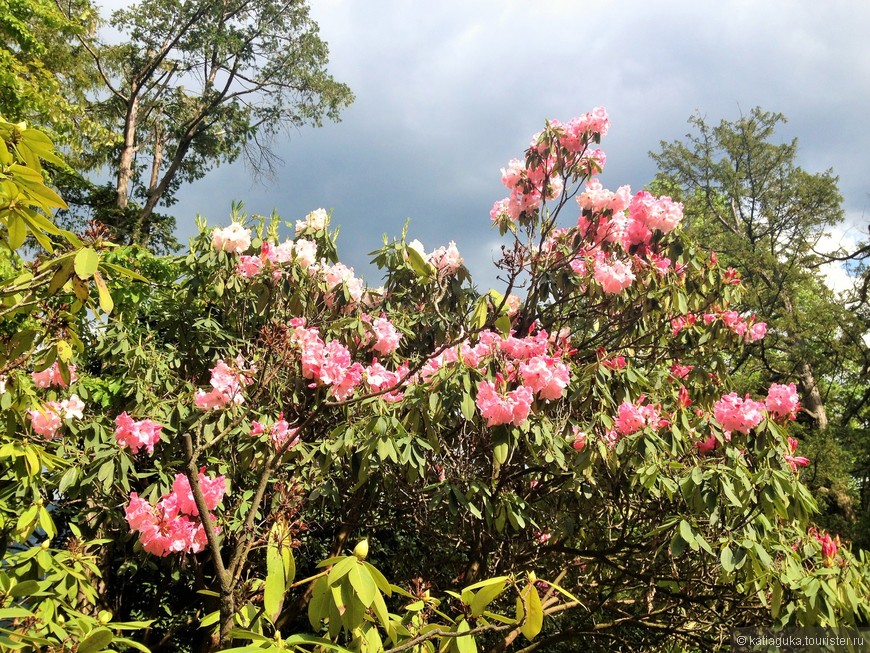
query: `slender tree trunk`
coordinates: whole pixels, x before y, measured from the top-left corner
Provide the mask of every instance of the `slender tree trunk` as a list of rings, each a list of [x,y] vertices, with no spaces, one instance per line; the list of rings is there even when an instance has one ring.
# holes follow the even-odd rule
[[[129,183],[132,176],[133,159],[136,149],[136,130],[138,117],[139,97],[134,88],[127,106],[124,129],[124,140],[118,164],[116,190],[116,207],[122,209],[127,207],[129,199]]]
[[[154,195],[158,193],[158,189],[160,178],[160,171],[163,160],[163,151],[164,143],[159,121],[155,126],[154,131],[154,152],[151,169],[151,173],[148,190],[148,196],[149,200]],[[131,238],[132,242],[146,247],[150,239],[148,232],[145,228],[147,222],[147,218],[150,212],[146,215],[143,210],[137,215],[136,220]]]

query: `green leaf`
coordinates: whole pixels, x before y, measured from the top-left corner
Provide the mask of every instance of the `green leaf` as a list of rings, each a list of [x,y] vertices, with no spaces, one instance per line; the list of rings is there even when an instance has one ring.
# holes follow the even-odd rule
[[[270,541],[267,550],[266,560],[267,564],[267,573],[264,590],[264,608],[267,617],[274,623],[281,610],[286,586],[285,572],[280,549],[277,543]]]
[[[95,284],[98,290],[99,302],[100,308],[107,314],[111,313],[114,305],[113,300],[109,291],[107,285],[99,271],[94,271],[94,278]]]
[[[405,251],[408,257],[408,260],[412,268],[421,280],[427,281],[433,279],[435,275],[435,270],[422,256],[419,251],[412,247],[406,246]]]
[[[543,625],[543,609],[538,592],[532,583],[530,584],[522,591],[525,599],[526,618],[521,628],[521,632],[527,639],[531,640],[540,633]]]
[[[365,608],[370,607],[374,601],[374,597],[377,592],[375,581],[365,567],[361,565],[355,565],[350,570],[347,576],[357,596]]]
[[[488,312],[488,306],[486,296],[482,296],[477,301],[471,317],[471,326],[477,329],[481,329],[485,326]]]
[[[328,585],[333,585],[350,572],[351,569],[357,564],[358,560],[355,556],[345,556],[331,569],[327,578]]]
[[[19,597],[30,596],[39,591],[40,587],[38,582],[34,580],[26,580],[18,583],[11,588],[8,593],[8,596],[15,597]]]
[[[14,250],[21,247],[26,237],[26,228],[25,223],[21,217],[15,212],[10,212],[7,216],[7,225],[8,241],[10,248]]]
[[[96,653],[103,650],[109,644],[113,641],[114,637],[112,631],[105,627],[101,627],[92,631],[79,642],[77,653]]]
[[[476,643],[473,636],[462,636],[454,639],[454,645],[457,653],[477,653]],[[463,618],[457,625],[456,632],[459,633],[468,632],[470,629],[468,622]]]
[[[733,554],[730,548],[726,545],[727,546],[723,547],[720,553],[720,562],[723,568],[727,573],[731,573],[734,569]]]
[[[502,581],[481,588],[474,597],[470,605],[472,617],[477,617],[481,615],[489,604],[501,594],[505,587],[506,583],[503,579]]]
[[[96,251],[89,247],[85,247],[77,252],[75,258],[74,267],[76,274],[80,279],[84,280],[92,277],[97,270],[100,260],[100,256]]]
[[[679,527],[679,533],[682,538],[687,544],[691,545],[695,541],[695,537],[691,525],[685,520],[681,520]]]

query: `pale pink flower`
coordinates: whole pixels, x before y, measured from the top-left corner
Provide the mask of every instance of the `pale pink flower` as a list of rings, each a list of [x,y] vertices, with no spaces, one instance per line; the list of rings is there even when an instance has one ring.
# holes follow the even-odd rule
[[[304,269],[307,270],[313,266],[317,259],[317,246],[316,242],[304,239],[297,239],[294,244],[294,253],[297,264]]]
[[[791,383],[787,385],[773,383],[770,387],[765,402],[766,409],[776,418],[783,418],[787,417],[794,419],[796,412],[800,409],[799,402],[799,398],[795,384]]]
[[[529,387],[541,398],[547,400],[555,400],[561,397],[570,380],[570,372],[568,366],[558,359],[547,356],[536,356],[520,364],[520,373],[523,379],[523,383]]]
[[[459,253],[454,241],[450,241],[447,247],[439,247],[428,256],[428,262],[439,270],[451,275],[455,274],[459,270],[463,264],[463,260]]]
[[[251,244],[251,232],[240,224],[234,221],[229,227],[223,228],[216,228],[213,230],[212,243],[213,248],[218,251],[225,251],[229,253],[241,253],[247,250]]]
[[[259,274],[263,267],[263,261],[260,257],[243,255],[244,256],[240,256],[239,261],[236,267],[236,274],[245,278],[251,278]]]
[[[596,259],[594,266],[594,277],[602,286],[603,290],[607,293],[615,294],[621,292],[630,286],[635,277],[631,269],[630,263],[614,259],[611,263],[607,263],[603,257]]]
[[[371,324],[376,337],[376,341],[372,346],[373,350],[383,355],[388,355],[393,353],[398,347],[401,336],[393,324],[385,317],[379,317]]]
[[[302,233],[307,231],[311,231],[315,232],[324,229],[328,223],[329,216],[323,208],[319,208],[307,214],[304,220],[300,221],[296,221],[295,230],[297,236]]]
[[[68,384],[63,379],[60,370],[59,364],[56,360],[50,367],[40,372],[33,372],[31,376],[37,388],[47,388],[51,386],[57,386],[62,388],[66,388]],[[76,366],[70,363],[68,367],[70,379],[70,383],[74,383],[77,379],[76,372]]]
[[[55,439],[58,431],[63,425],[61,417],[58,411],[58,407],[55,402],[48,402],[48,404],[37,409],[28,409],[28,413],[34,432],[42,436],[47,440]]]
[[[762,322],[756,322],[750,326],[747,336],[749,341],[757,341],[762,339],[766,336],[767,327],[766,323]]]
[[[85,406],[82,400],[75,394],[72,394],[68,399],[64,400],[57,404],[58,412],[62,415],[64,419],[69,419],[74,418],[83,419],[83,411]]]
[[[748,394],[742,400],[736,393],[732,392],[722,398],[714,404],[714,417],[726,432],[737,431],[746,434],[761,422],[763,417],[764,404],[752,400]]]
[[[120,445],[129,447],[135,455],[144,446],[149,454],[153,454],[155,444],[160,440],[162,425],[147,419],[137,421],[132,419],[125,411],[115,418],[116,427],[114,435]]]

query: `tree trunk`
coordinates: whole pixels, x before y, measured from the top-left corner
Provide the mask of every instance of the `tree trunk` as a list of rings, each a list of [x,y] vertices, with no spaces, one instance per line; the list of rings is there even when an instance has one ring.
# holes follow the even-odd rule
[[[803,398],[803,409],[815,422],[818,430],[823,431],[827,429],[828,425],[828,419],[825,407],[815,379],[811,366],[806,362],[802,362],[798,367],[798,378],[801,386]]]
[[[139,101],[138,95],[134,89],[128,102],[124,128],[124,141],[118,163],[115,207],[122,209],[127,208],[129,197],[129,183],[132,176],[133,159],[136,149],[136,130],[138,117]]]

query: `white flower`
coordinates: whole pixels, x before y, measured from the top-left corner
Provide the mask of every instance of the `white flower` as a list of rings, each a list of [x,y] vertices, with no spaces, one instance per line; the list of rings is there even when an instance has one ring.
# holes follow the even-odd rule
[[[245,229],[242,225],[236,222],[232,222],[230,226],[225,228],[215,228],[213,232],[213,237],[212,244],[214,249],[218,251],[225,251],[231,253],[241,253],[245,251],[250,247],[251,241],[251,233],[249,229]]]

